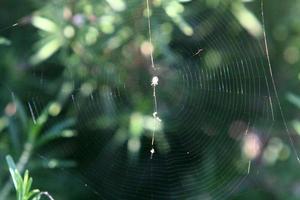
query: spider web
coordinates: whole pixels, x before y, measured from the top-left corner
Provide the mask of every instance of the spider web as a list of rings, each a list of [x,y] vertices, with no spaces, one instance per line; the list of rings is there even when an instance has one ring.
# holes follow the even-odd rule
[[[92,75],[83,75],[85,79],[92,78],[97,79],[97,89],[91,91],[78,80],[72,67],[66,68],[67,80],[62,90],[70,91],[66,103],[72,110],[71,115],[77,119],[76,128],[78,136],[66,142],[51,143],[36,154],[36,158],[49,163],[52,155],[62,154],[75,161],[78,165],[70,170],[59,166],[59,173],[67,173],[76,174],[76,179],[80,185],[89,189],[96,194],[96,199],[225,199],[234,193],[253,173],[258,173],[262,147],[272,132],[274,124],[282,123],[290,140],[291,145],[299,161],[294,143],[287,127],[278,98],[268,53],[266,36],[264,30],[264,17],[262,12],[262,23],[256,37],[244,27],[225,1],[217,7],[207,7],[203,1],[189,1],[183,4],[186,10],[199,6],[199,12],[183,17],[194,32],[190,35],[188,30],[179,26],[172,31],[172,40],[168,42],[168,55],[163,55],[160,43],[165,42],[168,36],[157,19],[163,19],[167,22],[172,23],[165,13],[151,4],[150,27],[147,23],[147,15],[132,15],[132,23],[136,24],[138,30],[145,34],[145,41],[149,40],[147,33],[153,36],[148,46],[152,54],[140,62],[141,69],[129,69],[123,66],[103,68],[98,66],[89,70],[95,70]],[[31,90],[27,96],[27,112],[32,118],[34,124],[48,102],[28,85]],[[51,81],[46,80],[50,72],[31,72],[37,79],[36,88],[48,89]],[[155,75],[160,79],[156,90],[157,106],[154,110],[162,121],[159,125],[153,117],[153,94],[151,80]],[[146,1],[139,4],[127,3],[127,9],[146,9]],[[18,94],[13,84],[7,83],[9,96]],[[155,153],[150,157],[150,149],[155,148]],[[134,58],[128,56],[127,65]],[[245,150],[248,141],[251,147]],[[151,142],[154,136],[155,132],[155,143]],[[114,61],[107,61],[113,66]],[[14,23],[13,28],[19,28]],[[51,120],[61,120],[57,117]],[[119,55],[114,55],[116,60]]]

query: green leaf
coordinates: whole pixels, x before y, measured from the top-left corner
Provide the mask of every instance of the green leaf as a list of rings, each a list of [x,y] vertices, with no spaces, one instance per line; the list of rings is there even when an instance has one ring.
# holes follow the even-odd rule
[[[288,101],[290,102],[299,108],[300,108],[300,96],[297,95],[292,93],[288,93],[287,96]]]
[[[14,95],[12,95],[12,99],[16,106],[17,110],[17,114],[21,122],[21,123],[23,130],[23,131],[27,131],[28,127],[28,119],[24,106],[18,98]]]
[[[29,137],[31,142],[35,142],[36,139],[40,133],[41,130],[47,121],[48,117],[49,117],[48,106],[45,107],[47,108],[44,108],[41,114],[37,117],[36,124],[32,124],[32,125],[29,131]]]
[[[6,155],[7,165],[8,163],[10,173],[16,190],[17,196],[17,200],[29,200],[33,198],[40,199],[37,197],[40,193],[40,191],[36,189],[31,191],[32,179],[29,175],[29,171],[27,170],[25,171],[23,179],[19,172],[11,156],[9,154],[7,157]]]
[[[11,44],[11,42],[7,39],[3,37],[0,37],[0,45],[6,45],[7,46]]]
[[[110,5],[113,10],[120,12],[120,11],[124,11],[126,9],[126,5],[124,1],[122,0],[106,0],[109,5]]]
[[[75,119],[68,119],[56,124],[43,134],[38,141],[36,145],[36,146],[40,146],[50,141],[58,138],[62,138],[71,137],[75,136],[75,132],[71,130],[64,130],[74,125],[75,123]]]
[[[32,56],[30,60],[31,64],[36,65],[44,61],[50,57],[57,51],[59,50],[59,49],[62,45],[63,44],[61,39],[59,38],[53,38],[40,48],[37,53]]]
[[[23,183],[22,177],[16,168],[14,171],[14,177],[16,180],[17,185],[16,190],[20,192],[22,189],[22,181]]]
[[[40,190],[36,189],[34,190],[33,190],[29,193],[27,197],[29,198],[27,199],[30,199],[34,197],[36,198],[33,199],[39,199],[38,194],[39,196]],[[36,195],[37,197],[35,197]]]
[[[130,127],[129,129],[132,136],[133,137],[140,137],[143,131],[143,125],[144,121],[143,116],[139,113],[134,113],[131,115],[130,122]]]
[[[258,19],[244,4],[240,2],[241,3],[234,3],[232,7],[232,12],[241,25],[247,32],[253,36],[258,38],[262,36],[263,34],[263,29],[262,25]]]
[[[31,184],[32,186],[32,181],[33,181],[31,177],[30,177],[28,181],[28,183],[26,189],[26,194],[30,194]]]
[[[16,189],[18,185],[17,179],[15,175],[16,166],[14,162],[12,157],[9,155],[7,157],[6,155],[6,160],[9,167],[9,169],[14,185]]]
[[[42,17],[38,16],[34,16],[33,18],[32,16],[32,25],[37,28],[44,31],[54,33],[52,32],[56,32],[58,31],[58,27],[54,22],[49,19]]]
[[[299,135],[300,135],[300,121],[299,120],[296,120],[292,121],[293,128],[294,128]]]
[[[22,196],[26,196],[27,192],[26,194],[27,189],[27,185],[29,180],[29,174],[28,170],[26,170],[24,175],[22,187]]]

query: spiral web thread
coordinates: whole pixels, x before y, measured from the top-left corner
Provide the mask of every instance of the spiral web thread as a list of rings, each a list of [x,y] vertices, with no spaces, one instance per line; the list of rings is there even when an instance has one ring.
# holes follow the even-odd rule
[[[271,81],[270,85],[268,85],[268,81],[266,81],[267,86],[268,90],[273,89],[275,95],[276,103],[278,103],[281,118],[282,118],[285,129],[290,141],[291,146],[299,163],[300,161],[294,142],[288,127],[287,122],[280,104],[278,95],[271,67],[271,63],[269,53],[266,33],[265,29],[264,8],[263,0],[261,2],[261,12],[263,31],[263,44],[266,55],[267,62]],[[161,123],[161,119],[158,116],[158,111],[156,91],[158,84],[159,80],[157,76],[153,76],[151,84],[153,91],[153,101],[154,105],[153,112],[153,118],[155,122],[154,125],[154,129],[152,133],[151,146],[151,151],[150,149],[151,156],[151,160],[155,152],[155,135],[157,131],[157,123]],[[154,47],[152,39],[151,14],[151,9],[150,5],[149,0],[146,0],[147,17],[148,29],[149,43],[151,44],[150,55],[151,62],[151,66],[155,74],[156,68],[154,61],[153,53],[154,51]],[[28,106],[30,111],[33,122],[35,123],[36,118],[33,110],[37,110],[34,101],[32,105],[29,101]],[[272,119],[274,122],[274,101],[273,103],[270,95],[268,98],[270,109]],[[3,31],[20,25],[16,23],[8,27],[1,29],[0,31]],[[248,175],[250,173],[251,165],[251,160],[249,160],[247,171]],[[72,100],[75,104],[76,99],[72,94]],[[93,192],[98,195],[101,196],[97,191],[93,189]],[[93,188],[85,183],[83,184],[87,187],[88,186]],[[198,55],[199,51],[193,55]],[[248,128],[247,130],[245,134],[248,134]],[[47,158],[43,157],[43,159],[48,160]],[[91,96],[92,100],[95,99]]]

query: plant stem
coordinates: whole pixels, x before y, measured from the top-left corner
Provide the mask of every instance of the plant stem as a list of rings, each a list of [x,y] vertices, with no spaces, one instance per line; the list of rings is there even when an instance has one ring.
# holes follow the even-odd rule
[[[23,152],[22,153],[16,166],[20,173],[21,173],[24,171],[25,167],[27,164],[32,154],[33,148],[33,143],[28,142],[26,143],[25,143]],[[5,200],[9,194],[11,190],[13,185],[11,179],[9,178],[0,192],[0,200]]]

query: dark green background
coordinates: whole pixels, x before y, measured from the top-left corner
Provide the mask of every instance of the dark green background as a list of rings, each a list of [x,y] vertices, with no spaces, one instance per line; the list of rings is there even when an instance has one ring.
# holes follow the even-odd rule
[[[262,32],[256,37],[240,22],[245,21],[252,31],[256,28],[250,24],[256,19],[262,31],[261,1],[231,1],[205,0],[178,1],[156,0],[150,1],[153,8],[151,20],[156,70],[151,69],[149,56],[143,55],[140,49],[142,44],[148,40],[147,20],[144,1],[136,0],[124,1],[124,8],[114,1],[104,0],[36,1],[2,0],[0,4],[0,192],[10,178],[4,157],[9,154],[17,161],[24,151],[24,145],[30,143],[34,147],[23,168],[29,169],[34,181],[34,187],[48,192],[56,199],[244,199],[286,199],[291,200],[300,198],[299,166],[296,153],[300,147],[299,143],[300,125],[299,117],[300,101],[299,92],[300,70],[300,2],[295,0],[265,0],[263,8],[272,75],[270,71]],[[243,141],[240,135],[247,130],[259,136],[261,144],[260,154],[252,161],[250,174],[247,175],[247,161],[242,153]],[[150,159],[153,102],[151,80],[155,74],[160,78],[157,90],[159,116],[163,121],[163,129],[156,132],[154,158]],[[187,24],[194,30],[193,36],[183,32]],[[130,141],[138,145],[137,152],[129,148]],[[8,199],[15,199],[12,189]],[[201,48],[204,52],[194,55]],[[37,22],[41,17],[47,21]],[[50,30],[52,24],[57,28]],[[33,123],[32,114],[37,122]],[[234,138],[230,133],[237,134]],[[276,85],[274,90],[273,79]]]

